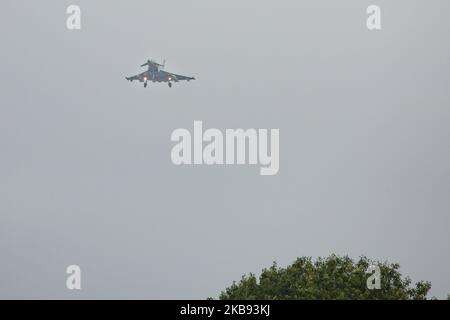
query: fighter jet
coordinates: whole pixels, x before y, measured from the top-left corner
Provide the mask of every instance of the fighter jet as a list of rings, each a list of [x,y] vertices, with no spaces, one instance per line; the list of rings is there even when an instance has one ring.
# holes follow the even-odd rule
[[[143,67],[148,66],[148,70],[137,75],[125,78],[130,81],[137,80],[140,82],[144,82],[144,87],[148,87],[147,86],[148,81],[157,82],[167,82],[169,87],[172,88],[172,82],[177,82],[183,80],[189,81],[191,80],[195,80],[195,78],[176,74],[164,71],[165,64],[165,60],[162,65],[152,60],[146,60],[148,61],[140,66]]]

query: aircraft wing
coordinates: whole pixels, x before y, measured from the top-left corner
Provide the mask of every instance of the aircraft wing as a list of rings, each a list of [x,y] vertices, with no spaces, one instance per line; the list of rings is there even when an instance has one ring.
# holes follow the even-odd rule
[[[147,72],[142,72],[142,73],[130,77],[126,77],[126,79],[130,81],[137,80],[141,82],[145,81],[145,79],[147,76]]]
[[[167,80],[165,81],[175,81],[175,82],[183,80],[189,81],[191,80],[195,80],[195,77],[190,77],[176,74],[164,71],[160,71],[160,73],[164,73],[163,74]]]

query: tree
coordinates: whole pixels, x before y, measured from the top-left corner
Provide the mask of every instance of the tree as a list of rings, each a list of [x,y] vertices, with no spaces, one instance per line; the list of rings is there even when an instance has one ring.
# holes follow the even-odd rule
[[[363,256],[356,261],[346,256],[342,257],[333,255],[326,258],[319,258],[314,261],[308,257],[300,257],[291,265],[285,268],[279,268],[275,261],[272,266],[263,270],[258,280],[254,274],[244,275],[238,283],[235,282],[221,293],[219,299],[224,300],[253,300],[257,299],[266,300],[278,300],[319,299],[323,300],[332,299],[370,299],[393,300],[426,300],[432,283],[421,281],[411,287],[411,280],[407,277],[403,278],[399,271],[400,265],[386,262],[374,262]],[[366,273],[370,266],[378,266],[380,271],[381,285],[380,289],[368,289],[367,282],[372,273]]]

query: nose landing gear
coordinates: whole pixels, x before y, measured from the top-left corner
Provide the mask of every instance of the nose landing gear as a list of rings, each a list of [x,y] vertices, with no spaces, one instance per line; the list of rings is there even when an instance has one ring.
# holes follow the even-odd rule
[[[170,82],[168,82],[169,89],[170,88],[172,87],[172,83]]]
[[[144,84],[144,88],[148,87],[147,86],[147,81],[145,81]]]

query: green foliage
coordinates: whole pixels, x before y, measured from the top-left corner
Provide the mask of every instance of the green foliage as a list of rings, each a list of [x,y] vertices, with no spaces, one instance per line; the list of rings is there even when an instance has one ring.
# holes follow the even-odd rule
[[[266,300],[279,300],[318,299],[322,300],[335,299],[367,299],[396,300],[425,300],[432,283],[421,281],[412,286],[409,277],[403,278],[399,271],[399,264],[374,262],[362,256],[356,262],[347,256],[341,257],[332,254],[329,258],[319,258],[315,261],[307,257],[298,258],[293,264],[285,268],[281,268],[275,263],[269,268],[263,270],[258,280],[254,274],[244,275],[238,283],[234,282],[231,286],[221,293],[219,299],[224,300],[253,300],[257,299]],[[381,289],[368,290],[367,285],[367,280],[370,275],[365,272],[372,265],[378,265],[381,271]]]

